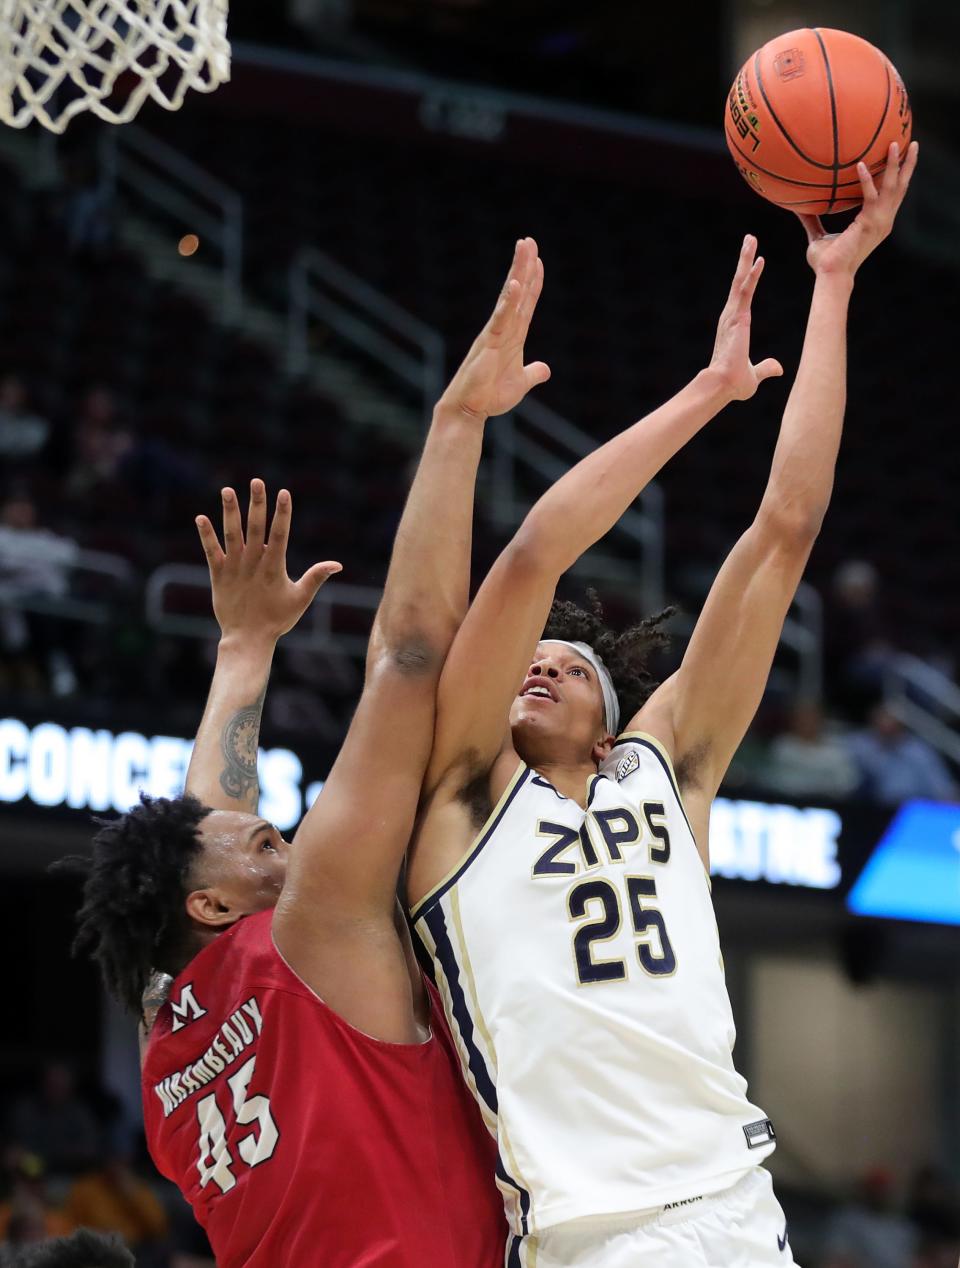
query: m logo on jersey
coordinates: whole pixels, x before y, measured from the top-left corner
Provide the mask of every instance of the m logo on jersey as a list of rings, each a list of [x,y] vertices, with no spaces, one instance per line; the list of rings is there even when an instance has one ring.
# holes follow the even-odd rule
[[[198,1003],[194,997],[192,983],[188,983],[182,990],[178,1001],[170,1000],[170,1004],[173,1016],[171,1031],[175,1032],[183,1028],[191,1022],[205,1015],[207,1010]]]
[[[631,750],[618,764],[615,772],[617,782],[622,782],[625,778],[638,769],[639,765],[639,756],[635,750]]]

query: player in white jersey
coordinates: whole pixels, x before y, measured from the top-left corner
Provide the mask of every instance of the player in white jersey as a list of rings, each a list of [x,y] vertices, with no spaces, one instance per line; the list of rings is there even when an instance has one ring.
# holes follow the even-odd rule
[[[733,549],[714,583],[678,672],[658,687],[637,662],[656,635],[654,620],[618,638],[595,617],[560,604],[543,633],[559,576],[613,525],[655,471],[729,401],[752,397],[762,379],[783,372],[773,360],[750,364],[750,303],[763,264],[746,238],[709,367],[668,403],[585,459],[543,496],[483,583],[452,647],[439,688],[437,731],[407,876],[414,923],[431,953],[466,1077],[499,1144],[498,1180],[513,1233],[505,1253],[508,1268],[752,1268],[793,1263],[785,1222],[762,1161],[776,1145],[773,1124],[750,1100],[732,1061],[734,1030],[707,877],[709,805],[761,699],[784,619],[828,506],[844,414],[847,309],[856,270],[891,229],[916,163],[916,146],[903,158],[892,148],[878,188],[861,164],[864,208],[845,232],[827,236],[817,218],[803,217],[815,282],[801,360],[783,418],[767,488],[755,520]]]

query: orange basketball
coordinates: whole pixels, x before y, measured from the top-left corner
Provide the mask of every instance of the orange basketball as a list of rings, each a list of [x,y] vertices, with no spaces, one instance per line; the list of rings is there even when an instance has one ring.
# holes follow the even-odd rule
[[[843,31],[822,28],[794,30],[771,40],[748,59],[733,83],[726,105],[725,132],[728,146],[740,172],[753,189],[769,201],[793,211],[824,214],[857,207],[863,201],[855,164],[862,160],[874,175],[882,172],[890,143],[900,144],[901,160],[911,139],[912,119],[907,91],[896,69],[881,51],[858,36]]]

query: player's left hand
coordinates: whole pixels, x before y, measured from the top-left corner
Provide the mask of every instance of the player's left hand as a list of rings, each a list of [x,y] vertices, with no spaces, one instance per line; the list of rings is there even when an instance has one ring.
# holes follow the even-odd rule
[[[237,495],[232,488],[222,489],[224,550],[209,519],[204,514],[195,519],[210,571],[214,612],[224,638],[232,636],[252,641],[274,642],[295,626],[329,577],[342,570],[339,563],[332,561],[314,564],[296,582],[287,575],[286,551],[292,512],[291,496],[287,490],[280,491],[267,540],[266,535],[267,501],[263,480],[252,479],[245,537]]]
[[[544,273],[536,242],[530,237],[517,242],[510,272],[491,316],[441,397],[440,406],[455,409],[467,416],[481,420],[511,411],[532,388],[550,379],[550,369],[543,361],[524,365],[524,345],[536,305],[542,290]]]
[[[719,380],[731,400],[746,400],[754,395],[760,383],[768,378],[782,376],[783,368],[774,358],[768,358],[755,365],[750,359],[750,340],[752,300],[764,265],[763,257],[757,257],[757,239],[750,234],[744,238],[737,267],[726,303],[720,317],[709,369]]]
[[[817,275],[840,274],[853,277],[862,263],[890,233],[916,167],[919,147],[917,142],[911,142],[901,166],[899,146],[891,143],[879,190],[865,163],[861,162],[857,168],[863,194],[863,204],[855,219],[840,233],[828,234],[818,216],[797,214],[808,236],[807,260]]]

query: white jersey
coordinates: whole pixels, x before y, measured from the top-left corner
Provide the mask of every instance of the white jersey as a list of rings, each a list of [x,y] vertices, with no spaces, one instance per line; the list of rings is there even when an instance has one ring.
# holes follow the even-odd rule
[[[497,1176],[512,1229],[521,1236],[581,1217],[640,1211],[718,1191],[734,1183],[774,1149],[773,1125],[749,1099],[731,1058],[736,1033],[724,980],[718,933],[706,876],[666,753],[649,735],[623,735],[589,785],[587,810],[561,795],[532,768],[522,764],[462,863],[412,912],[417,930],[434,959],[439,986],[469,1084],[499,1145]]]

